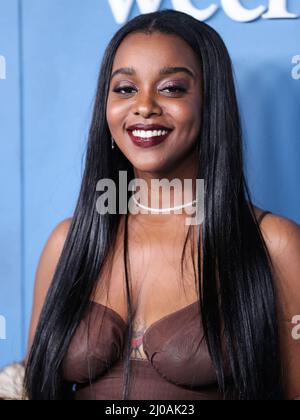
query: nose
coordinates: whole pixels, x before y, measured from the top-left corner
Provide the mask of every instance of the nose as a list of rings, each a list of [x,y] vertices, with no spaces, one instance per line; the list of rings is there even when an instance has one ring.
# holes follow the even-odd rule
[[[134,110],[134,114],[136,115],[140,115],[146,118],[155,114],[161,115],[162,111],[161,107],[160,107],[155,98],[155,95],[152,93],[146,93],[142,94],[142,93],[138,95],[137,96],[137,102],[135,103]]]

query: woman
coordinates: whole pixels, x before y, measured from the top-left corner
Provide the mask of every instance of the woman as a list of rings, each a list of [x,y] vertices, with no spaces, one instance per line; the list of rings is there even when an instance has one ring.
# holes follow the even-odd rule
[[[146,399],[243,399],[293,399],[300,394],[300,361],[299,342],[292,338],[292,317],[300,313],[300,227],[292,221],[255,207],[252,203],[243,172],[242,137],[230,57],[219,35],[210,27],[183,13],[166,10],[160,12],[138,16],[118,31],[106,49],[100,74],[89,138],[85,170],[78,202],[73,217],[60,223],[53,231],[43,251],[37,272],[26,375],[26,390],[30,399]],[[98,180],[112,179],[120,190],[119,171],[126,171],[129,180],[142,179],[149,189],[140,196],[139,207],[152,208],[146,198],[157,198],[160,211],[144,214],[100,214],[96,210]],[[192,187],[184,187],[197,200],[204,199],[205,219],[198,225],[186,225],[186,212],[164,214],[163,197],[153,191],[153,179],[193,180]],[[205,195],[201,198],[195,191],[195,179],[205,180]],[[176,208],[179,202],[173,193],[170,208]],[[180,209],[192,205],[186,199]]]

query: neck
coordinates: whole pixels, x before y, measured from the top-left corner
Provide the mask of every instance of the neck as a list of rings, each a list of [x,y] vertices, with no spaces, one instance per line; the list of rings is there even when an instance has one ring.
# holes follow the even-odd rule
[[[194,153],[192,164],[190,158],[188,164],[185,162],[169,171],[152,173],[135,170],[135,179],[142,179],[146,188],[137,187],[136,191],[134,194],[137,200],[141,205],[154,209],[166,209],[183,206],[191,203],[197,199],[197,173],[196,156]],[[185,209],[178,210],[178,212],[163,213],[151,212],[137,207],[139,212],[135,217],[141,222],[159,224],[167,224],[175,222],[183,223],[190,214],[185,211]],[[166,188],[160,188],[158,183],[162,181]],[[191,211],[192,207],[188,206],[187,211]]]

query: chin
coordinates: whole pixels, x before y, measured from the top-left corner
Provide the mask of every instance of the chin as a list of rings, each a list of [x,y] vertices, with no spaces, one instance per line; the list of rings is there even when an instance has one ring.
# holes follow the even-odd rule
[[[158,153],[144,152],[145,153],[137,154],[134,156],[131,155],[129,159],[134,168],[142,172],[158,172],[162,171],[168,166],[164,160],[161,154],[162,153]]]
[[[167,173],[165,166],[159,166],[158,167],[157,162],[156,162],[152,164],[150,163],[144,164],[146,163],[140,164],[135,164],[133,163],[134,168],[140,172],[144,173],[153,174],[162,174]]]

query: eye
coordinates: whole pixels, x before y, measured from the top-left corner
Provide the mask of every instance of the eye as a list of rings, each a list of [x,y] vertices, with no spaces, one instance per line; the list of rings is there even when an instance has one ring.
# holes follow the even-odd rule
[[[132,93],[127,91],[131,91],[135,89],[134,88],[129,86],[125,86],[123,87],[115,88],[113,91],[113,92],[118,93],[124,94],[122,92],[122,91],[126,91],[125,94],[127,94]]]
[[[166,91],[167,90],[171,92],[169,93],[184,93],[188,90],[187,89],[181,86],[172,85],[164,88],[162,91]],[[122,86],[124,87],[119,87],[114,89],[113,92],[123,95],[126,94],[130,94],[136,89],[130,86]]]
[[[174,93],[181,93],[186,92],[186,88],[179,86],[175,86],[175,85],[173,86],[169,86],[163,89],[163,91],[168,90]]]

